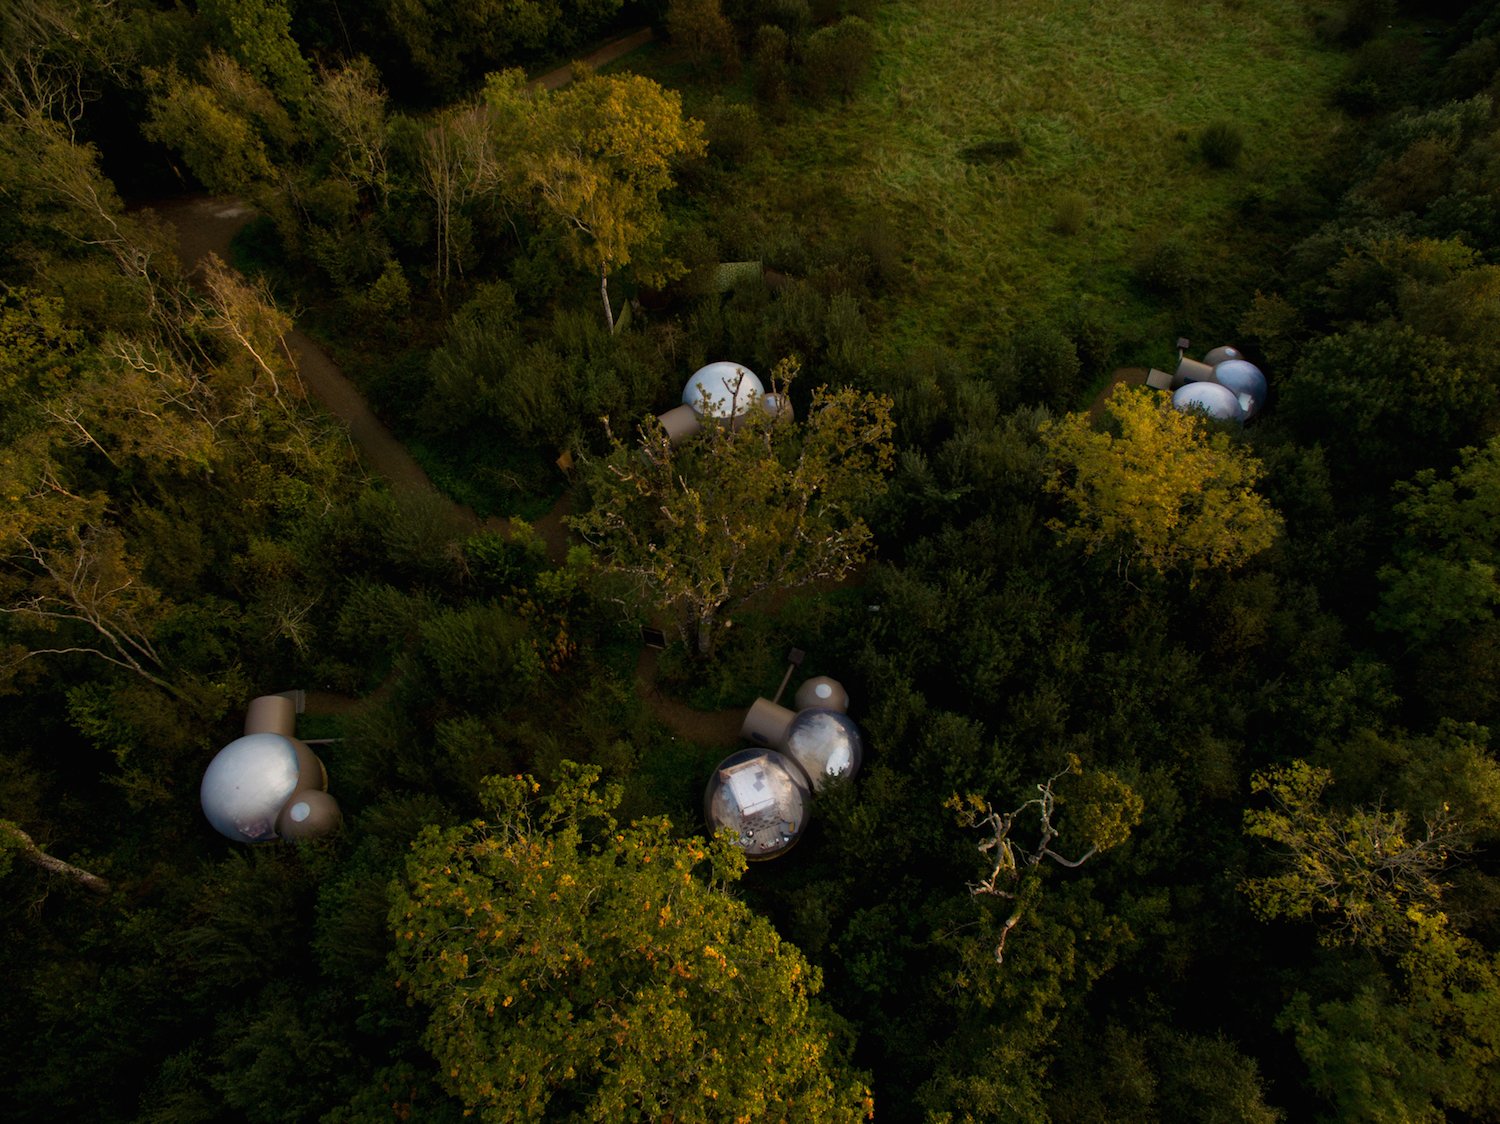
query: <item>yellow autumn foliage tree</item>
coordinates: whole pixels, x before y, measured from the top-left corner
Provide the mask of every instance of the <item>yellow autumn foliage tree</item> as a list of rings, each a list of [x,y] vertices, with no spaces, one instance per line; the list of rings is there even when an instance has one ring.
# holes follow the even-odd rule
[[[1119,386],[1105,404],[1112,426],[1097,430],[1088,415],[1074,414],[1044,424],[1041,432],[1050,460],[1045,487],[1064,501],[1072,517],[1052,519],[1048,525],[1065,540],[1080,544],[1089,553],[1115,551],[1122,569],[1137,561],[1162,574],[1186,568],[1192,581],[1209,569],[1236,567],[1272,544],[1282,525],[1281,517],[1254,488],[1263,473],[1261,463],[1223,432],[1212,430],[1203,417],[1175,410],[1166,398],[1144,389]]]
[[[874,1115],[866,1075],[849,1068],[839,1020],[817,998],[821,972],[728,888],[744,871],[743,854],[726,838],[677,837],[665,819],[618,825],[611,814],[621,795],[618,787],[598,789],[598,769],[565,763],[550,792],[528,777],[490,778],[481,785],[488,818],[452,828],[425,827],[411,849],[404,880],[392,892],[393,965],[405,994],[431,1011],[424,1040],[440,1067],[441,1082],[481,1121],[553,1120],[579,1123],[654,1120],[696,1124],[738,1120],[818,1124],[858,1124]]]
[[[495,133],[519,150],[509,157],[520,175],[542,214],[556,223],[573,258],[598,276],[606,318],[613,331],[614,317],[607,281],[615,271],[635,262],[637,277],[655,284],[681,272],[662,260],[643,261],[640,256],[660,243],[666,225],[659,197],[673,186],[676,164],[705,151],[702,123],[683,114],[680,95],[637,75],[584,75],[556,93],[525,96],[515,70],[490,77],[484,96]]]

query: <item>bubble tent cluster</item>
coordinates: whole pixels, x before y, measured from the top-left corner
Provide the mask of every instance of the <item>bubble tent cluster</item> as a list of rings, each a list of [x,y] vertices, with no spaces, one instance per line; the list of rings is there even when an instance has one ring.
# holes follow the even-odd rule
[[[1200,413],[1215,420],[1243,423],[1257,416],[1265,406],[1268,394],[1268,384],[1265,376],[1257,366],[1245,359],[1236,348],[1221,345],[1209,351],[1201,362],[1183,357],[1173,380],[1172,406],[1180,411]]]
[[[808,680],[796,694],[796,712],[762,697],[748,711],[741,732],[746,741],[758,743],[733,753],[717,766],[710,778],[704,794],[704,816],[711,830],[729,829],[735,832],[736,842],[750,860],[772,859],[786,852],[800,839],[811,817],[813,797],[833,778],[853,778],[863,761],[863,742],[857,725],[844,713],[849,698],[841,685],[825,676]]]
[[[283,696],[262,696],[253,700],[247,713],[245,735],[229,743],[209,762],[200,786],[200,803],[206,819],[217,832],[234,842],[253,843],[314,838],[336,829],[342,820],[337,802],[327,792],[327,770],[306,744],[292,736],[296,718],[292,702]]]
[[[756,410],[776,419],[792,419],[791,403],[781,394],[767,392],[760,377],[743,364],[727,361],[716,361],[699,368],[688,380],[682,392],[681,404],[658,416],[670,443],[675,446],[700,433],[706,422],[727,422],[732,427],[738,427]]]

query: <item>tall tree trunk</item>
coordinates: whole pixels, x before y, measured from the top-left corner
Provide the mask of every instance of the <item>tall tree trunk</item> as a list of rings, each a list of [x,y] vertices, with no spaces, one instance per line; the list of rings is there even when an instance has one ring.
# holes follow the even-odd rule
[[[701,614],[697,620],[696,653],[699,658],[706,659],[713,654],[713,630],[714,618],[712,614]]]
[[[608,276],[606,266],[601,265],[601,292],[607,325],[610,333],[615,334],[615,319],[613,314],[607,286]]]

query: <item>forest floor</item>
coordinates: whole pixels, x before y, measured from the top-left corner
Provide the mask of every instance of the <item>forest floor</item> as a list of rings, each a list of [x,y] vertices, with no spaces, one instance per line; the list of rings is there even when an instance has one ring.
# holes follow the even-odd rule
[[[1105,404],[1117,385],[1144,385],[1149,369],[1145,367],[1123,367],[1115,370],[1090,404],[1088,411],[1090,419],[1097,421],[1103,414]]]

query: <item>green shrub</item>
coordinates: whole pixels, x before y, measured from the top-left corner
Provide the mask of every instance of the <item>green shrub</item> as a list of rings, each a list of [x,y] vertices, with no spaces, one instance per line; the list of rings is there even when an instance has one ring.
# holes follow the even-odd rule
[[[416,417],[423,436],[438,437],[463,433],[477,423],[493,425],[503,417],[499,384],[505,372],[515,363],[520,343],[516,326],[516,309],[512,290],[501,281],[479,286],[472,297],[451,318],[443,345],[432,353],[427,364],[428,384]]]
[[[740,58],[733,28],[721,9],[720,0],[669,0],[665,21],[670,38],[680,46],[694,68],[719,79],[736,77],[740,69]]]
[[[989,377],[999,396],[1000,405],[1007,410],[1021,404],[1043,403],[1064,409],[1071,405],[1078,392],[1081,366],[1077,349],[1068,335],[1055,325],[1045,320],[1028,320],[1017,327],[995,354],[989,366]]]
[[[361,494],[355,504],[358,519],[381,546],[388,572],[414,583],[446,584],[452,579],[453,568],[449,547],[459,535],[457,517],[448,501],[438,494],[419,491],[392,492],[371,490]]]
[[[482,779],[487,776],[515,773],[519,766],[512,751],[502,741],[491,724],[472,714],[439,721],[434,731],[437,748],[435,763],[457,791],[477,791]]]
[[[1363,43],[1350,56],[1333,94],[1333,103],[1352,115],[1364,117],[1426,101],[1432,78],[1428,42],[1414,36],[1395,36],[1381,35]],[[1446,106],[1438,105],[1431,112],[1444,115],[1461,103],[1450,103]]]
[[[812,23],[812,14],[808,0],[762,0],[760,7],[760,16],[763,22],[777,27],[791,37],[796,37],[803,33]]]
[[[847,377],[856,377],[865,371],[870,359],[870,333],[857,299],[848,293],[837,293],[830,299],[824,324],[827,349],[826,354],[830,367],[834,373]]]
[[[1439,82],[1444,94],[1451,98],[1466,98],[1487,88],[1500,70],[1500,35],[1490,35],[1469,43],[1457,51],[1450,57],[1440,73]]]
[[[786,31],[776,25],[764,24],[755,32],[753,52],[755,68],[754,88],[756,97],[778,116],[785,111],[790,99],[790,39]]]
[[[1207,126],[1199,136],[1199,153],[1211,168],[1226,169],[1234,167],[1238,161],[1243,147],[1243,137],[1238,125],[1227,121],[1216,121]]]
[[[334,631],[338,649],[367,671],[382,673],[416,631],[418,622],[433,609],[430,600],[408,595],[385,583],[360,580],[354,584],[339,611]]]
[[[762,149],[763,141],[760,118],[753,105],[730,103],[716,97],[702,112],[710,157],[727,167],[735,167],[754,157]]]
[[[834,95],[848,100],[870,69],[875,54],[875,36],[870,24],[855,16],[850,16],[831,26],[818,30],[807,38],[803,51],[802,85],[809,97],[818,102]]]
[[[398,260],[391,258],[386,263],[380,275],[364,292],[355,295],[349,300],[353,310],[371,334],[378,334],[386,338],[394,338],[400,331],[403,319],[410,311],[410,286]]]
[[[422,657],[444,698],[457,706],[486,711],[514,697],[539,680],[544,670],[526,626],[517,616],[497,605],[474,605],[421,622]]]
[[[1066,331],[1074,346],[1081,368],[1081,375],[1084,380],[1092,380],[1112,370],[1116,353],[1121,345],[1120,332],[1107,307],[1100,301],[1086,298],[1079,303],[1068,320]]]
[[[462,558],[470,580],[482,595],[495,596],[530,584],[547,564],[545,544],[529,525],[518,519],[513,522],[514,533],[507,535],[492,531],[483,531],[469,537],[461,545]]]
[[[1186,292],[1196,279],[1196,253],[1194,247],[1181,235],[1176,232],[1147,238],[1138,255],[1134,272],[1139,283],[1150,292],[1167,297],[1176,297]]]
[[[792,279],[786,284],[768,310],[762,326],[760,352],[767,356],[781,356],[795,354],[806,357],[822,346],[826,307],[823,298],[811,284],[800,279]]]
[[[500,425],[520,442],[529,446],[550,446],[558,444],[572,429],[576,421],[571,407],[574,401],[574,371],[566,359],[547,341],[538,341],[516,357],[499,381],[495,394],[496,415]]]
[[[1051,226],[1052,231],[1060,235],[1072,236],[1081,232],[1087,222],[1089,210],[1088,202],[1082,195],[1075,192],[1066,192],[1058,197]]]

